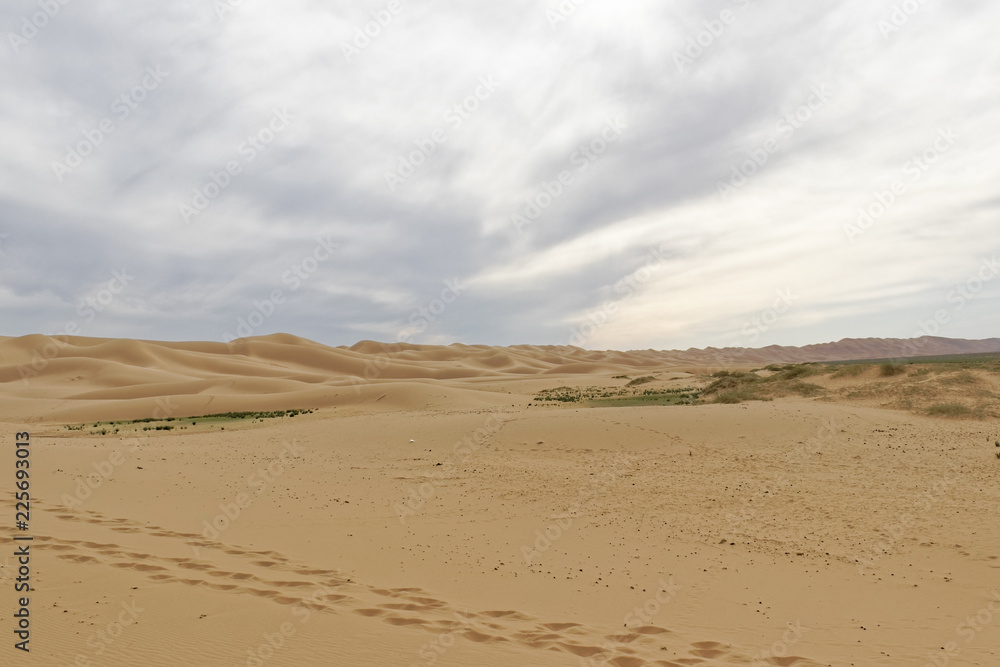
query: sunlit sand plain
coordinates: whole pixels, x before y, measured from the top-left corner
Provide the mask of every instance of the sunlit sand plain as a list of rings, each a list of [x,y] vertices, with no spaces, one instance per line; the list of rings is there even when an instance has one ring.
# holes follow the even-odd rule
[[[892,341],[848,341],[814,349],[768,348],[731,356],[721,352],[589,352],[571,347],[389,346],[369,342],[337,349],[289,336],[254,337],[228,345],[31,336],[0,339],[0,426],[9,445],[17,432],[31,432],[33,564],[31,665],[615,665],[997,665],[1000,654],[1000,363],[990,358],[923,364],[799,365],[802,361],[894,356]],[[928,339],[922,354],[1000,351],[997,340],[976,343]],[[13,453],[0,480],[8,520],[0,528],[6,539],[13,535]],[[9,591],[16,568],[11,549],[0,558],[0,577]]]

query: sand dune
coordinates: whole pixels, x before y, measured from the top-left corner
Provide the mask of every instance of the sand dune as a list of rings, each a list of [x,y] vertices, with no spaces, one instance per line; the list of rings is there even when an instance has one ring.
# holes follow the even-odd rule
[[[882,368],[877,364],[709,377],[724,362],[746,368],[790,361],[900,357],[905,341],[855,340],[805,348],[766,348],[727,358],[716,351],[589,351],[562,346],[396,346],[368,341],[336,348],[282,334],[222,344],[0,337],[0,430],[32,433],[33,665],[309,665],[678,667],[937,664],[1000,664],[995,622],[963,627],[967,618],[1000,618],[1000,533],[996,528],[1000,385],[996,365]],[[749,383],[763,400],[735,404],[627,405],[559,401],[568,392],[682,392],[720,380]],[[928,354],[1000,351],[1000,341],[929,339],[918,344]],[[289,417],[201,418],[226,411],[312,410]],[[964,402],[971,411],[929,416],[928,404]],[[12,517],[12,475],[0,475],[1,504]],[[15,562],[0,556],[0,583],[13,577]],[[4,540],[14,533],[9,522],[0,525]]]
[[[362,341],[349,347],[329,347],[284,333],[223,343],[179,343],[31,335],[0,340],[0,395],[19,400],[0,408],[0,416],[29,420],[87,414],[81,407],[86,401],[97,401],[94,419],[114,419],[136,414],[136,410],[110,413],[104,401],[116,401],[115,408],[152,397],[215,397],[219,411],[238,410],[245,396],[284,395],[284,405],[341,405],[362,386],[400,380],[436,380],[445,382],[469,379],[658,372],[695,367],[715,368],[813,361],[904,357],[916,351],[920,356],[1000,351],[1000,338],[972,341],[928,337],[907,341],[892,339],[846,339],[838,342],[797,348],[773,346],[757,349],[714,349],[678,351],[592,351],[566,346],[516,346],[505,348],[469,345],[431,346]],[[185,401],[185,405],[200,406],[204,401]],[[28,412],[19,406],[26,399]],[[41,403],[31,408],[31,398]]]

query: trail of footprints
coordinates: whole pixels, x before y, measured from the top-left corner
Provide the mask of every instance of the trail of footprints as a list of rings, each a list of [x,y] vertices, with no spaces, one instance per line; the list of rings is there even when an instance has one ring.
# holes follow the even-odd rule
[[[668,667],[690,666],[729,659],[737,663],[749,662],[749,656],[736,653],[724,644],[708,641],[685,645],[670,637],[671,631],[657,626],[630,628],[609,636],[598,630],[573,623],[545,623],[516,611],[463,612],[417,588],[384,589],[356,582],[339,571],[313,568],[296,563],[276,551],[259,551],[206,541],[201,535],[174,531],[121,518],[112,518],[90,510],[70,512],[61,507],[42,507],[59,519],[103,526],[117,533],[138,533],[176,540],[200,549],[214,549],[232,558],[226,560],[249,564],[248,570],[266,570],[268,575],[225,568],[194,557],[167,557],[136,551],[112,542],[65,539],[35,534],[35,547],[55,553],[56,557],[72,562],[97,564],[134,570],[157,582],[177,582],[231,593],[256,595],[282,605],[304,605],[314,611],[359,614],[391,625],[417,627],[434,634],[451,633],[477,643],[513,642],[533,649],[560,651],[617,667],[640,667],[647,664]],[[668,660],[660,656],[684,653]]]

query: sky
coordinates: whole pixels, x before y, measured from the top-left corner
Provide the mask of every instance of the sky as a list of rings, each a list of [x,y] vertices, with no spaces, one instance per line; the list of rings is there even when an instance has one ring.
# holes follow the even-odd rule
[[[249,0],[149,1],[10,0],[0,10],[0,333],[221,341],[284,332],[336,346],[367,339],[428,344],[575,345],[593,350],[811,344],[853,337],[994,337],[1000,332],[1000,41],[1000,4],[983,0],[860,0],[772,3],[731,0],[603,2],[588,0],[526,2]]]

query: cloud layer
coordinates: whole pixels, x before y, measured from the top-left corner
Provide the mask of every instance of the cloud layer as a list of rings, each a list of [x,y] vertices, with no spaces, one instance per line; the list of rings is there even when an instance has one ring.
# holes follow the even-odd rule
[[[4,4],[0,103],[0,310],[4,335],[35,333],[202,340],[285,331],[335,345],[367,338],[433,343],[574,344],[592,348],[679,348],[728,345],[806,344],[854,336],[905,337],[927,333],[970,338],[993,337],[999,328],[1000,168],[1000,53],[992,34],[1000,15],[995,2],[819,2],[792,9],[755,2],[532,3],[471,7],[459,2],[340,2],[180,1],[163,8],[137,3],[49,1]]]

